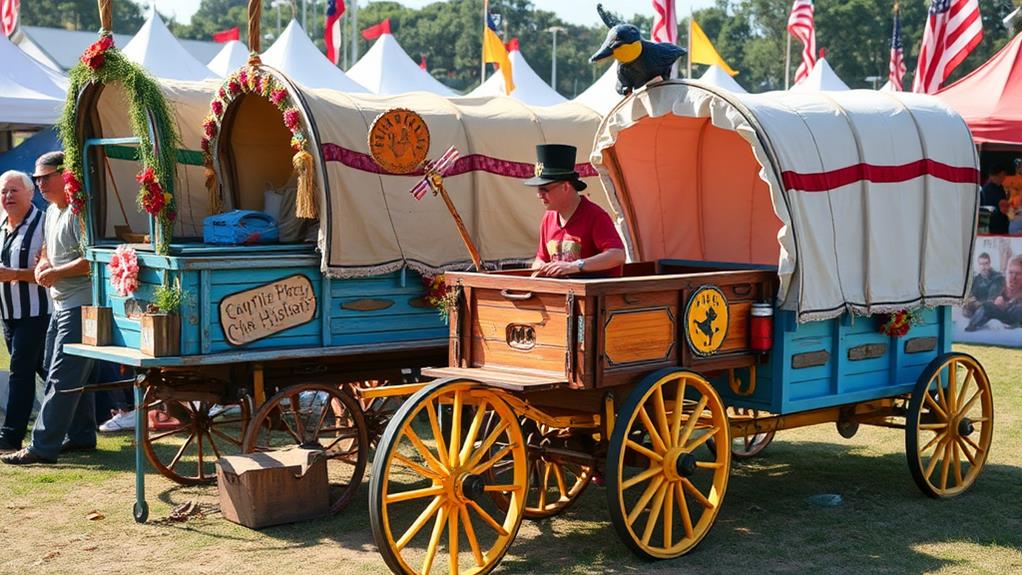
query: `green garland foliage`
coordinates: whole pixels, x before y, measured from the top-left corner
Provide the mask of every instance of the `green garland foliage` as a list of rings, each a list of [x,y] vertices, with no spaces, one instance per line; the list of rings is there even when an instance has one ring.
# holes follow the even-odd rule
[[[107,85],[120,82],[128,99],[128,112],[132,133],[140,139],[139,154],[143,169],[152,167],[160,184],[169,197],[159,213],[157,220],[162,232],[157,247],[158,253],[167,253],[176,214],[176,203],[173,197],[173,185],[176,168],[176,153],[180,140],[164,95],[155,80],[138,65],[129,61],[113,46],[105,51],[102,64],[95,70],[81,61],[70,70],[68,96],[57,126],[58,136],[64,148],[65,160],[64,168],[74,174],[80,182],[84,180],[82,160],[82,135],[78,134],[79,116],[78,98],[89,84]],[[138,195],[137,204],[142,211],[143,188]],[[150,120],[153,130],[150,134]]]

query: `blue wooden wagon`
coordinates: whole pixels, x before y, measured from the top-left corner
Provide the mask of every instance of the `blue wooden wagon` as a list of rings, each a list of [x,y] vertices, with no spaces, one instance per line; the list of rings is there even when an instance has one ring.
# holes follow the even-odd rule
[[[68,348],[70,352],[135,369],[138,444],[136,518],[145,520],[143,456],[164,475],[184,485],[215,481],[215,461],[224,454],[317,444],[328,453],[334,511],[344,506],[360,484],[370,448],[387,420],[386,396],[411,393],[400,384],[424,366],[444,364],[448,331],[429,293],[433,277],[447,269],[469,269],[468,258],[440,201],[418,201],[407,193],[417,177],[386,174],[369,156],[368,125],[379,113],[392,108],[414,108],[427,120],[432,136],[431,159],[453,144],[463,155],[447,177],[447,190],[456,201],[488,267],[505,268],[531,261],[541,204],[517,182],[533,171],[534,146],[552,139],[574,143],[587,154],[600,116],[579,104],[533,110],[509,99],[469,99],[457,102],[425,93],[394,97],[375,97],[302,89],[285,75],[254,60],[221,83],[199,85],[165,82],[151,84],[167,101],[144,114],[144,125],[133,125],[123,117],[123,85],[93,81],[74,95],[75,127],[65,140],[77,154],[83,217],[93,278],[93,306],[84,313],[88,341]],[[248,233],[237,246],[209,242],[207,216],[234,210],[273,213],[279,242],[263,243]],[[118,292],[124,255],[138,261],[137,290]],[[141,213],[123,208],[138,191]],[[586,176],[595,187],[597,174],[586,163]]]
[[[377,546],[394,573],[487,573],[501,561],[524,518],[553,516],[571,505],[594,477],[604,482],[612,523],[626,545],[644,559],[674,558],[690,551],[708,534],[724,502],[732,454],[757,452],[779,430],[832,421],[847,438],[862,424],[904,429],[910,474],[925,495],[942,499],[967,491],[982,471],[994,429],[991,387],[982,365],[966,354],[952,352],[950,307],[967,294],[977,206],[977,159],[966,124],[952,110],[923,95],[871,92],[739,95],[694,82],[673,81],[649,85],[622,100],[598,129],[592,158],[620,222],[632,260],[621,279],[545,279],[518,272],[446,274],[459,302],[452,312],[448,367],[425,370],[437,378],[406,400],[390,421],[377,448],[370,481],[370,516]]]

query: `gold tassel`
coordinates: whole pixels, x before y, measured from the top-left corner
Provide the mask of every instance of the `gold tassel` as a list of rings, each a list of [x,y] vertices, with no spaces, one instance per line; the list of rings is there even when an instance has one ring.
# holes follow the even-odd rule
[[[296,207],[296,217],[306,219],[318,219],[314,167],[314,160],[311,154],[305,150],[301,150],[293,156],[293,166],[298,175]]]
[[[210,214],[215,215],[223,212],[223,206],[218,188],[216,173],[208,164],[205,168],[205,184],[207,188],[208,194]]]

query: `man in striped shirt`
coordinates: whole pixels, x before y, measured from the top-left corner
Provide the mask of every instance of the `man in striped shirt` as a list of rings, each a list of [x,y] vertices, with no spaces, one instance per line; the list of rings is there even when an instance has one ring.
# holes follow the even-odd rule
[[[71,451],[95,450],[96,442],[95,402],[92,394],[67,393],[91,383],[95,364],[93,360],[64,353],[64,344],[81,343],[81,306],[91,304],[91,285],[89,275],[89,262],[83,257],[80,221],[71,208],[65,195],[61,176],[63,169],[63,152],[51,152],[40,157],[36,163],[36,180],[45,199],[50,202],[45,218],[44,247],[35,271],[36,283],[48,288],[53,306],[53,312],[47,333],[44,363],[48,366],[46,393],[35,422],[29,445],[19,451],[0,456],[2,463],[17,465],[41,463],[55,463],[60,453]]]
[[[44,213],[32,205],[34,187],[28,175],[22,172],[10,171],[0,174],[0,201],[7,216],[0,221],[0,314],[2,318],[4,337],[10,357],[9,393],[4,421],[0,433],[0,451],[19,450],[25,435],[35,393],[35,375],[47,378],[43,364],[43,352],[51,305],[46,289],[35,282],[34,271],[43,244],[44,228]]]

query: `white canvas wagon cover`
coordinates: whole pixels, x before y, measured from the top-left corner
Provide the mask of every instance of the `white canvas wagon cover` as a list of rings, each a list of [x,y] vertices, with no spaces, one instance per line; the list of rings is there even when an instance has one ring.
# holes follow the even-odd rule
[[[835,93],[793,93],[737,94],[675,80],[653,85],[629,95],[603,119],[591,157],[618,215],[633,259],[652,260],[666,258],[778,266],[780,285],[778,301],[804,321],[835,317],[847,311],[868,314],[961,302],[968,288],[977,209],[978,160],[967,126],[957,114],[934,98],[917,94],[858,90]]]

